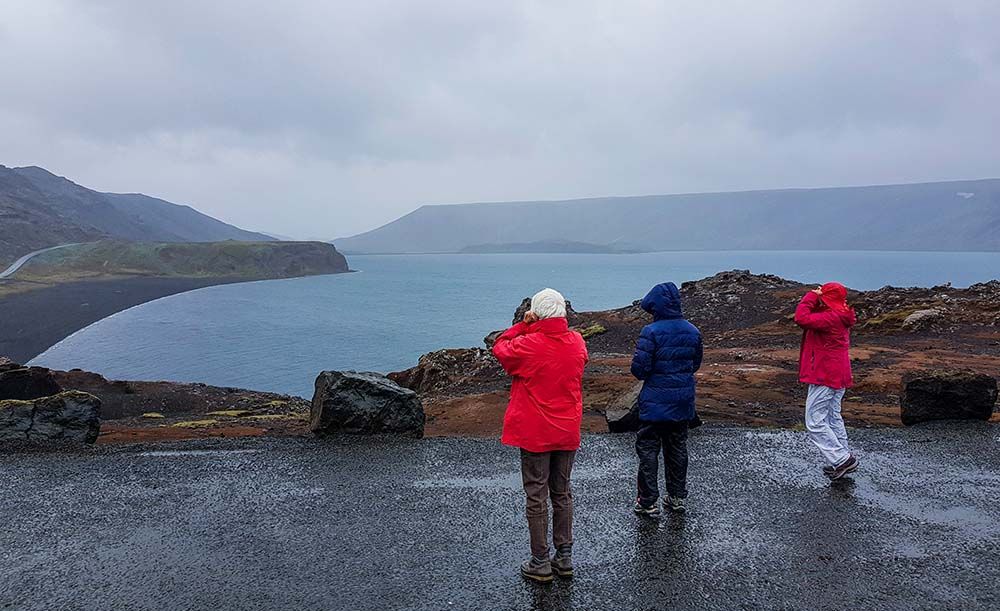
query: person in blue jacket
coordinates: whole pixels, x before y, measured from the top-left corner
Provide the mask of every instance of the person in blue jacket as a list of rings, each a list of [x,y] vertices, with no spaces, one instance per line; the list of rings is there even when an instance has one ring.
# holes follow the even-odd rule
[[[639,461],[638,494],[634,509],[638,515],[659,516],[658,458],[662,449],[667,494],[663,502],[664,509],[680,512],[685,511],[687,494],[686,481],[688,461],[687,443],[689,424],[695,417],[695,373],[700,367],[704,355],[701,332],[683,317],[680,291],[673,282],[654,286],[641,302],[641,308],[652,315],[655,321],[644,327],[638,340],[631,366],[632,375],[644,382],[638,400],[640,426],[637,434],[636,447]]]

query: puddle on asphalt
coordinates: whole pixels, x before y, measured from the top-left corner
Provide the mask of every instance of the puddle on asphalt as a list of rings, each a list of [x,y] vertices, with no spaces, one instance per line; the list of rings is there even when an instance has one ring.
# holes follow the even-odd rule
[[[148,457],[175,457],[198,456],[225,456],[239,454],[257,453],[261,450],[251,449],[234,449],[232,450],[165,450],[145,451],[138,454],[139,456]]]

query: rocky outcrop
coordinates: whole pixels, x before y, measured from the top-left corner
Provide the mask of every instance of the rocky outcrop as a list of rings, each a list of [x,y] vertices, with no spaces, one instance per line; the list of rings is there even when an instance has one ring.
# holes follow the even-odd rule
[[[989,420],[993,414],[998,394],[997,380],[990,376],[969,371],[922,371],[908,374],[903,378],[903,387],[900,413],[903,424],[908,425],[935,420]]]
[[[398,384],[421,394],[448,394],[453,391],[463,394],[496,390],[503,384],[491,384],[481,385],[481,381],[504,380],[506,376],[502,368],[490,351],[478,348],[468,349],[448,349],[431,352],[420,357],[417,366],[400,372],[389,373],[387,377]]]
[[[7,363],[0,363],[0,400],[31,400],[60,393],[63,389],[54,378],[50,370],[38,367],[24,367],[5,359]]]
[[[402,387],[388,378],[377,373],[346,371],[324,371],[317,376],[310,417],[310,428],[315,435],[322,436],[339,433],[368,434],[388,433],[416,437],[423,437],[425,414],[420,400],[414,391]]]
[[[30,401],[10,400],[0,401],[0,442],[22,442],[71,441],[85,443],[92,443],[96,441],[100,431],[100,400],[92,395],[76,391],[70,391]]]
[[[697,281],[684,282],[681,286],[685,316],[705,331],[722,331],[741,330],[778,319],[791,313],[797,301],[805,291],[805,285],[768,274],[754,274],[747,270],[725,271]]]
[[[907,316],[902,323],[902,328],[909,330],[917,330],[931,327],[935,323],[943,319],[945,313],[943,309],[937,308],[923,309],[917,310]]]
[[[634,384],[629,390],[625,392],[614,402],[608,406],[605,416],[610,432],[617,433],[638,431],[639,425],[639,416],[638,397],[643,385],[641,381]]]

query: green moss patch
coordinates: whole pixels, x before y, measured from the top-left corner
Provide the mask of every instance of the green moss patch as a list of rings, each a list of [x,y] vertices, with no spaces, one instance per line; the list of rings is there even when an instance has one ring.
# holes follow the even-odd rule
[[[203,420],[183,421],[172,424],[171,426],[175,428],[205,428],[210,427],[218,423],[218,420],[214,419],[201,419]]]

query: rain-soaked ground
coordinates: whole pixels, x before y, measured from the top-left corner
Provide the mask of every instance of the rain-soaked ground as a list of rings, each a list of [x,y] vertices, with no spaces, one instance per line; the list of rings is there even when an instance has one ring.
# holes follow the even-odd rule
[[[0,609],[50,610],[413,609],[1000,609],[1000,426],[972,424],[851,432],[863,465],[855,479],[833,486],[820,475],[816,454],[799,432],[705,427],[691,438],[690,513],[651,521],[631,514],[635,463],[631,436],[586,436],[575,473],[577,578],[547,586],[523,583],[514,570],[528,549],[515,452],[491,440],[253,439],[95,448],[72,454],[20,453],[0,456]]]

